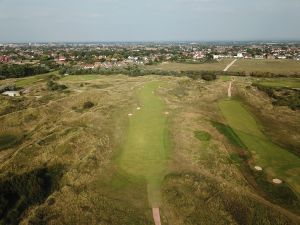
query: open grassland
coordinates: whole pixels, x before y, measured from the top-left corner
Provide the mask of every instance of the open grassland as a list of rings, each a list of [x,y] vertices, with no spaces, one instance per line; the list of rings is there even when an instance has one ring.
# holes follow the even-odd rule
[[[300,73],[300,61],[292,60],[270,60],[264,59],[260,60],[250,59],[241,59],[236,62],[229,70],[230,71],[244,72],[248,73],[255,72],[268,72],[278,74],[288,75],[291,74]]]
[[[68,88],[64,90],[48,90],[47,79],[26,84],[26,92],[22,97],[16,98],[0,97],[0,201],[0,223],[29,225],[54,224],[128,225],[153,224],[151,206],[160,206],[162,225],[213,225],[217,224],[248,225],[299,225],[299,212],[274,203],[250,182],[255,182],[252,173],[242,173],[240,164],[235,162],[239,157],[239,146],[232,145],[222,134],[211,121],[224,122],[224,118],[220,112],[218,102],[226,96],[228,82],[221,79],[209,82],[181,77],[154,76],[130,77],[120,75],[104,76],[92,75],[65,76],[54,81]],[[285,132],[295,135],[288,142],[297,144],[298,112],[285,108],[273,108],[267,96],[261,94],[252,87],[245,89],[253,81],[248,78],[235,78],[233,95],[241,92],[249,103],[267,111],[263,111],[265,116],[273,121],[272,126],[282,126],[286,129],[268,128],[278,136],[286,136]],[[265,141],[260,135],[264,135],[251,119],[246,132],[252,132]],[[274,152],[280,170],[294,158],[284,155],[281,161]],[[229,132],[232,140],[245,142],[237,136],[233,125],[231,129],[222,127]],[[291,179],[297,176],[295,166],[290,163],[287,167],[291,172],[285,176]],[[271,176],[287,172],[274,170],[270,167],[267,172]],[[275,147],[269,143],[261,143],[268,148]],[[290,183],[284,176],[283,180]],[[267,165],[273,165],[274,160]]]
[[[254,161],[253,164],[258,165],[262,167],[270,174],[270,178],[277,178],[281,179],[285,181],[293,187],[293,189],[300,193],[300,166],[300,158],[270,141],[260,130],[255,120],[254,119],[241,104],[241,103],[236,100],[224,100],[219,103],[220,109],[226,120],[229,125],[233,128],[235,132],[244,144],[249,150],[252,153]]]
[[[64,76],[62,80],[65,81],[87,81],[99,79],[102,77],[98,75],[78,75],[76,76]]]
[[[168,71],[221,71],[232,61],[229,59],[225,59],[217,62],[207,63],[196,64],[180,63],[173,63],[169,62],[151,66],[146,66],[146,68],[151,69],[156,69]]]
[[[277,78],[275,79],[261,79],[254,82],[256,84],[262,86],[276,88],[300,88],[300,79],[294,78],[296,79],[290,78]]]

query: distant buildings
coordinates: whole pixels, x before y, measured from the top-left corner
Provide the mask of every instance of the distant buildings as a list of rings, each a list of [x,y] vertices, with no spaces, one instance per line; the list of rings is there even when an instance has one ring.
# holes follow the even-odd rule
[[[9,57],[5,55],[4,56],[0,56],[0,62],[3,63],[8,63],[10,61],[10,57]]]

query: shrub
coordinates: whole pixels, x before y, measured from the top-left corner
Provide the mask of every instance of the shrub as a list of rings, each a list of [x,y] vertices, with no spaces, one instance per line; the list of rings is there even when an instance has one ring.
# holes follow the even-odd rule
[[[50,80],[47,82],[47,86],[49,90],[54,91],[61,91],[67,89],[67,86],[63,85],[57,83],[52,80]]]
[[[211,135],[208,133],[204,131],[195,131],[194,134],[195,137],[201,141],[209,141],[211,139]]]
[[[94,107],[94,103],[90,101],[86,101],[88,102],[84,102],[83,107],[85,109],[89,109],[93,107]]]

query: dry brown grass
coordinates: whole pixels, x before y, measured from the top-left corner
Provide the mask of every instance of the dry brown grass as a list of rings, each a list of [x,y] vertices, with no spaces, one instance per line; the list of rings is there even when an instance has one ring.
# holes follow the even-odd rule
[[[163,224],[198,224],[190,222],[191,212],[197,212],[199,216],[193,214],[197,220],[207,225],[222,221],[228,224],[243,224],[240,216],[256,205],[260,211],[259,218],[269,221],[275,214],[283,224],[294,224],[290,218],[297,220],[296,216],[282,208],[274,205],[262,198],[249,184],[239,169],[229,158],[231,152],[235,150],[219,132],[211,125],[210,120],[223,121],[217,106],[218,99],[226,97],[227,83],[220,80],[212,82],[193,81],[187,78],[160,77],[152,76],[133,78],[121,76],[100,76],[90,80],[82,79],[78,76],[58,81],[68,86],[68,92],[48,92],[43,84],[30,86],[30,92],[23,97],[28,106],[0,117],[1,127],[0,133],[26,134],[23,140],[17,147],[2,151],[0,174],[15,173],[19,174],[39,167],[61,164],[66,167],[58,189],[41,204],[32,206],[24,212],[20,224],[43,224],[153,224],[148,204],[145,181],[130,177],[115,166],[114,159],[119,153],[119,147],[123,140],[129,109],[136,108],[138,104],[135,98],[135,90],[147,82],[160,79],[162,84],[157,93],[165,100],[169,114],[169,122],[173,150],[171,169],[172,173],[165,181],[162,191],[175,190],[182,193],[180,197],[173,199],[171,193],[163,193],[164,201],[161,212]],[[270,113],[273,109],[270,104],[262,101],[265,97],[252,90],[247,95],[252,102],[258,102],[258,107],[265,104],[264,114]],[[200,141],[193,135],[198,129],[207,132],[212,136],[212,140],[205,142]],[[289,115],[291,127],[296,116],[289,111],[279,122],[284,122]],[[95,106],[89,109],[82,109],[83,103],[90,100]],[[233,90],[234,95],[238,93],[242,86]],[[288,111],[275,111],[274,116]],[[241,85],[245,85],[245,81],[241,81]]]

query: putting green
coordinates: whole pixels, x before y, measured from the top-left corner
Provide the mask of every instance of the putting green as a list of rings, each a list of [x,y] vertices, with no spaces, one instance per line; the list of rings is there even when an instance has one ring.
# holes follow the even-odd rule
[[[279,146],[270,141],[260,130],[258,125],[255,120],[251,115],[242,105],[239,101],[235,100],[224,100],[219,102],[219,106],[221,111],[227,122],[232,128],[242,141],[252,153],[255,164],[263,167],[271,176],[279,178],[285,181],[293,187],[293,189],[300,193],[300,158]]]
[[[118,163],[121,169],[131,175],[144,178],[147,181],[149,202],[151,206],[155,207],[159,206],[160,200],[160,185],[167,171],[167,162],[169,155],[168,135],[167,126],[167,117],[164,113],[165,107],[164,102],[159,97],[155,95],[155,91],[158,87],[159,83],[155,82],[151,82],[146,85],[142,89],[138,91],[137,95],[140,105],[140,110],[135,109],[131,112],[127,112],[133,114],[129,120],[129,124],[126,138],[122,147],[122,152],[118,160]]]

